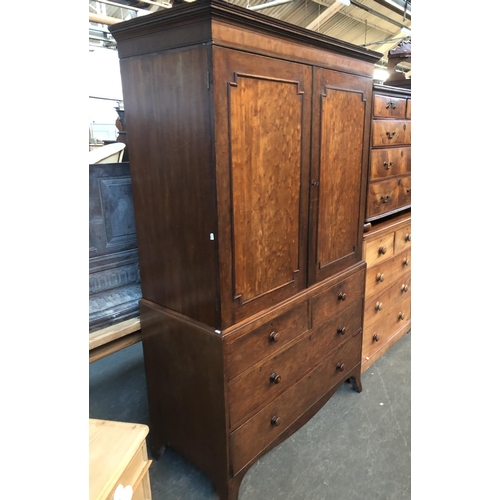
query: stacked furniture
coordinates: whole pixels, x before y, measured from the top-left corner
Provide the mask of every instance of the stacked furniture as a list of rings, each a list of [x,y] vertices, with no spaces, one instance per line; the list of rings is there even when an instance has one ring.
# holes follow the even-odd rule
[[[259,457],[304,425],[346,380],[361,392],[362,327],[366,263],[361,259],[366,201],[374,64],[382,55],[218,0],[201,0],[111,26],[120,58],[142,289],[140,316],[150,412],[151,450],[156,459],[167,445],[182,453],[213,479],[221,499],[236,499],[243,475]]]
[[[365,232],[363,246],[363,257],[367,264],[363,336],[363,372],[403,335],[411,329],[411,285],[410,280],[411,212],[411,90],[375,84],[373,102],[370,163]]]

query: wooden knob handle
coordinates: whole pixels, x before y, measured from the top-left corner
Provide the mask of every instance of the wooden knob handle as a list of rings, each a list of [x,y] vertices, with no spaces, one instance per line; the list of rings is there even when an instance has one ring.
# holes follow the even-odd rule
[[[339,300],[345,301],[346,299],[346,294],[341,292],[340,294],[339,292],[338,299]]]
[[[280,375],[276,373],[272,373],[270,377],[270,382],[273,383],[278,384],[281,380],[281,375]]]
[[[384,246],[380,246],[382,247],[379,247],[379,254],[383,254],[382,255],[386,254],[387,250],[388,249]]]
[[[399,320],[403,320],[405,317],[405,316],[404,312],[400,312],[398,316]]]
[[[272,417],[271,422],[272,425],[277,427],[278,426],[281,424],[281,420],[280,417],[275,415],[275,416]]]
[[[269,341],[272,342],[278,342],[279,338],[279,333],[275,331],[272,331],[269,336]]]
[[[377,333],[376,332],[373,336],[373,340],[376,342],[378,342],[380,339],[380,335]]]
[[[401,287],[401,292],[403,293],[408,291],[408,285],[404,284]]]
[[[344,327],[338,327],[337,329],[337,333],[340,333],[338,334],[344,335],[346,331],[346,328]]]
[[[378,311],[382,310],[383,306],[383,303],[379,302],[377,302],[375,306],[376,311]]]
[[[378,273],[376,279],[379,282],[383,282],[385,278],[384,275],[385,274]]]
[[[336,365],[337,370],[342,371],[340,372],[344,371],[345,367],[345,364],[340,362]]]
[[[409,242],[410,240],[411,242],[411,234],[406,234],[405,237],[405,241]]]

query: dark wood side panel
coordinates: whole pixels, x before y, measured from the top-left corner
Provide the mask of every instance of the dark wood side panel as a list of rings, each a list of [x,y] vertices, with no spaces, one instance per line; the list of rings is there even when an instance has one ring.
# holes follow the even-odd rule
[[[214,47],[214,92],[216,136],[216,149],[219,219],[219,236],[223,323],[225,328],[281,301],[295,294],[306,286],[308,180],[309,170],[311,94],[312,71],[310,67],[222,48]]]
[[[326,278],[353,264],[361,259],[362,218],[364,213],[364,192],[366,188],[367,176],[369,111],[371,107],[372,87],[369,79],[323,69],[315,69],[314,77],[313,128],[311,200],[311,229],[309,283],[313,283]]]
[[[193,322],[175,315],[145,300],[140,301],[141,326],[150,415],[150,435],[153,454],[158,458],[162,447],[168,445],[180,452],[204,471],[216,482],[227,479],[227,450],[222,351],[222,340],[220,336]]]
[[[207,82],[208,61],[207,48],[199,46],[189,49],[121,59],[121,68],[128,141],[143,297],[154,302],[214,327],[220,327],[219,315],[216,305],[217,292],[216,219],[211,123]]]

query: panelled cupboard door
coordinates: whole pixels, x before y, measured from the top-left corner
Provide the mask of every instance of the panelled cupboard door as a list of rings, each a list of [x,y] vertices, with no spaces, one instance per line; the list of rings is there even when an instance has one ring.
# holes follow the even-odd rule
[[[219,212],[219,240],[221,283],[222,319],[223,327],[228,326],[294,295],[306,286],[308,197],[312,74],[312,69],[308,66],[223,48],[213,47],[214,115],[215,125],[217,193]]]
[[[369,78],[365,78],[325,69],[315,68],[314,75],[312,141],[311,204],[311,234],[309,258],[309,285],[318,282],[336,273],[361,260],[362,222],[365,207],[362,193],[366,188],[368,137],[372,92],[372,83]]]

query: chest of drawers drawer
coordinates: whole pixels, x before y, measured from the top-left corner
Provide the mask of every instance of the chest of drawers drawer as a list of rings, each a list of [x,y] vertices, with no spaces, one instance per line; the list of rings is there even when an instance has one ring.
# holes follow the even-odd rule
[[[333,352],[331,356],[305,375],[246,422],[230,434],[230,442],[232,467],[235,474],[239,471],[256,456],[259,452],[275,440],[295,421],[323,395],[336,384],[340,382],[350,370],[360,363],[361,333],[360,332]]]
[[[405,329],[411,320],[411,296],[407,296],[403,300],[398,302],[390,308],[383,312],[383,315],[364,327],[363,336],[363,360],[367,361],[373,356],[375,352],[379,350],[394,337],[397,332]]]
[[[373,117],[396,118],[406,118],[406,112],[407,100],[404,98],[393,97],[384,95],[375,95],[373,105]]]
[[[410,176],[395,178],[378,182],[372,182],[369,184],[367,200],[367,218],[393,211],[398,208],[406,207],[411,204],[411,193]]]
[[[312,298],[311,299],[311,307],[312,327],[314,328],[327,319],[347,309],[355,300],[363,295],[364,288],[365,268]]]
[[[389,284],[402,276],[407,272],[411,270],[411,253],[409,249],[399,253],[392,258],[386,261],[376,265],[367,270],[365,296],[369,297],[383,289]]]
[[[276,397],[299,378],[322,360],[328,353],[360,331],[362,324],[363,301],[358,297],[350,306],[314,330],[302,336],[297,340],[280,351],[234,379],[230,382],[228,388],[230,423],[231,427],[237,425],[253,411]]]
[[[389,283],[381,288],[377,293],[373,294],[365,299],[364,321],[365,327],[384,315],[385,311],[404,299],[411,294],[411,274],[409,271],[398,277],[391,283]]]
[[[411,147],[398,147],[396,148],[375,149],[371,152],[370,165],[370,180],[374,181],[381,180],[391,177],[410,174],[411,170]]]
[[[228,379],[232,379],[266,357],[271,356],[276,352],[308,330],[308,304],[306,300],[286,311],[271,317],[266,317],[263,324],[254,327],[250,325],[233,340],[228,341],[225,347],[226,355],[226,374]]]
[[[410,145],[411,143],[411,120],[374,120],[372,127],[372,144],[374,147],[381,146]]]

